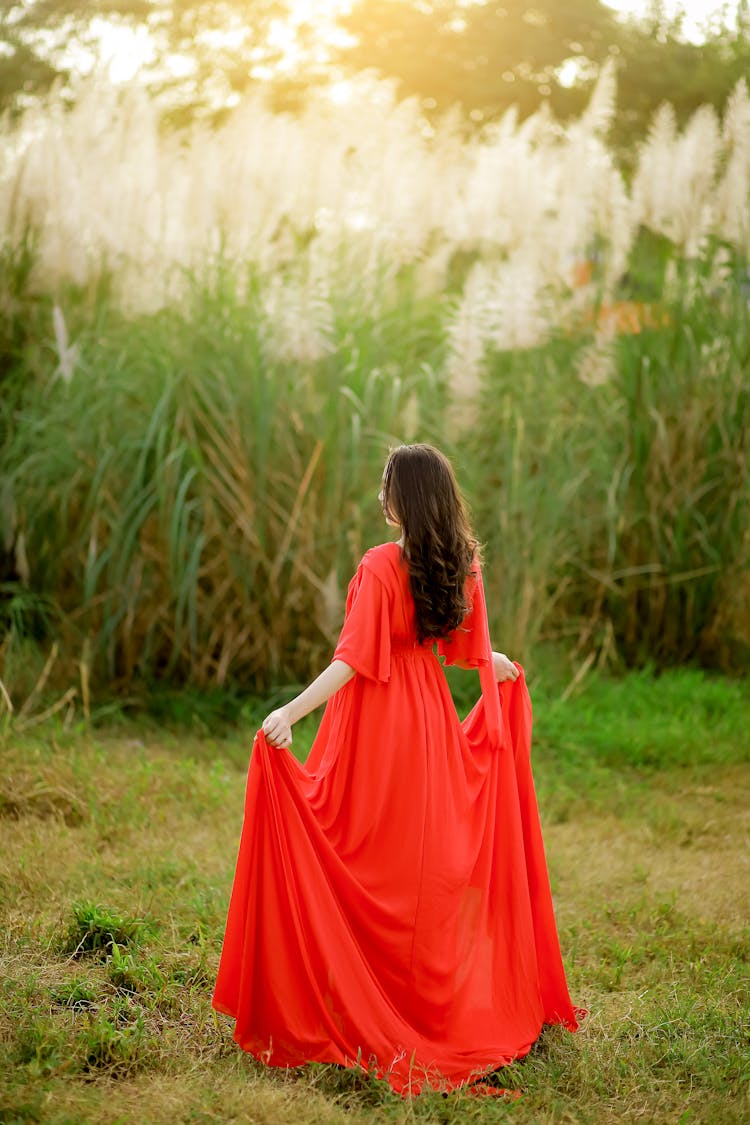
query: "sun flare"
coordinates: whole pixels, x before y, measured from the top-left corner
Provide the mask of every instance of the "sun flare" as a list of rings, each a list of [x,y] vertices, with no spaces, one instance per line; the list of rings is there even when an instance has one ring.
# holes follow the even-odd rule
[[[348,14],[354,5],[354,0],[289,0],[289,20],[294,24],[305,23],[324,27],[334,21],[340,16]]]
[[[350,45],[351,38],[336,21],[348,14],[359,0],[287,0],[286,13],[270,21],[264,45],[250,52],[252,77],[264,81],[292,75],[311,63],[316,67],[326,66],[332,49]],[[100,67],[114,84],[126,83],[136,78],[140,72],[155,65],[174,78],[193,69],[193,63],[186,56],[169,52],[161,55],[152,30],[144,24],[132,28],[112,19],[96,16],[90,26],[96,46],[63,48],[63,62],[83,76]],[[218,52],[242,46],[252,36],[252,29],[234,15],[225,26],[210,26],[199,32],[196,40],[210,50]],[[335,100],[345,100],[345,92],[338,90]]]
[[[683,31],[687,38],[695,42],[701,42],[705,37],[705,28],[731,24],[736,17],[739,6],[739,0],[663,0],[664,14],[670,19],[680,12],[684,15]],[[653,8],[651,0],[604,0],[607,6],[627,17],[645,18]]]
[[[352,44],[352,38],[338,22],[367,0],[286,0],[285,13],[272,20],[267,30],[266,41],[249,52],[249,67],[252,78],[263,81],[294,76],[311,66],[319,72],[330,68],[332,52]],[[94,43],[69,46],[49,36],[50,46],[58,51],[62,63],[82,76],[100,67],[114,84],[128,83],[147,70],[155,67],[169,77],[180,77],[194,70],[194,62],[185,55],[161,49],[153,32],[145,23],[132,27],[112,18],[97,16],[90,23]],[[687,38],[699,43],[708,29],[731,25],[736,18],[740,0],[664,0],[664,13],[671,17],[679,10],[684,14],[683,31]],[[224,26],[207,26],[198,35],[196,40],[211,51],[238,49],[252,37],[252,27],[241,20],[236,10]],[[649,10],[651,0],[603,0],[608,6],[624,17],[643,18]],[[347,87],[335,67],[330,76],[332,81],[331,100],[340,103],[348,100]],[[564,86],[576,82],[578,71],[572,60],[560,78]],[[483,0],[458,0],[458,6],[469,6]]]

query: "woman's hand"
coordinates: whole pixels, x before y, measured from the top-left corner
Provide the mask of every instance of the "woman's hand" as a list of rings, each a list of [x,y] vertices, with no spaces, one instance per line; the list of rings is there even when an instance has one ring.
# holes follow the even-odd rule
[[[275,747],[290,747],[292,740],[292,725],[329,699],[337,691],[356,675],[354,668],[342,660],[334,659],[330,665],[299,695],[284,706],[271,712],[263,722],[262,728],[268,742]]]
[[[279,748],[289,748],[292,742],[292,726],[287,707],[285,706],[271,712],[263,721],[262,728],[267,741],[273,746]]]
[[[515,681],[519,675],[519,671],[513,663],[506,655],[498,652],[493,652],[493,669],[496,682],[502,682],[510,680]]]

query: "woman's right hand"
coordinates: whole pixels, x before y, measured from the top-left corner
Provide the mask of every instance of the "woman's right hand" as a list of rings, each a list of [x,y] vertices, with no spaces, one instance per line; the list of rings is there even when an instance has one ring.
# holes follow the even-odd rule
[[[289,748],[292,742],[292,726],[289,716],[287,707],[282,707],[271,712],[263,721],[262,730],[268,742],[273,746],[279,748]]]
[[[497,682],[514,681],[518,679],[519,675],[518,669],[515,665],[505,654],[497,652],[493,652],[493,665],[494,677]]]

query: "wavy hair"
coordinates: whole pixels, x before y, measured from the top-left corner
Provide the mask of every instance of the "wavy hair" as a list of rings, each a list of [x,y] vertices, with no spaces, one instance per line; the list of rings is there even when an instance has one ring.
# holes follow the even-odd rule
[[[468,609],[464,592],[465,584],[478,556],[478,545],[470,527],[465,508],[450,462],[440,451],[426,443],[399,446],[391,452],[384,471],[381,497],[384,514],[401,526],[403,537],[402,556],[408,564],[410,585],[416,613],[416,631],[419,642],[446,637],[459,627]]]

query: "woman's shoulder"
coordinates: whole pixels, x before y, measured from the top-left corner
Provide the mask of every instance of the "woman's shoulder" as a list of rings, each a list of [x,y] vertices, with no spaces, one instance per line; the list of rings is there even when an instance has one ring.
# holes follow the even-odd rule
[[[363,557],[363,561],[376,558],[384,557],[397,558],[401,558],[401,547],[396,541],[388,541],[369,548]]]
[[[401,549],[398,543],[391,541],[374,546],[367,551],[360,562],[360,567],[371,571],[378,575],[382,580],[386,580],[400,568],[402,558]]]

